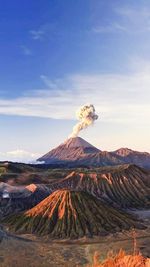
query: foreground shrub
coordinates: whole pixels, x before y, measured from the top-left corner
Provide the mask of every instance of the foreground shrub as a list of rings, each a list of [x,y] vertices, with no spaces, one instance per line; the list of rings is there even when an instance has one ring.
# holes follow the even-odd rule
[[[93,264],[91,265],[87,265],[87,267],[150,267],[150,258],[145,258],[139,253],[131,255],[127,255],[124,250],[120,250],[118,254],[109,253],[106,259],[106,260],[101,263],[100,262],[99,257],[100,259],[100,256],[98,252],[95,253],[93,259]]]

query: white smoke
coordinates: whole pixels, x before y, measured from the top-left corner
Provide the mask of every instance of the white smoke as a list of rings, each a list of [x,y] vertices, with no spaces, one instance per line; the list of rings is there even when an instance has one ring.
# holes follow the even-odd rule
[[[76,113],[77,119],[81,122],[79,122],[73,127],[73,131],[71,135],[70,134],[69,138],[77,137],[80,131],[86,128],[94,123],[94,121],[98,119],[98,115],[95,113],[95,109],[93,105],[92,104],[89,104],[85,105],[80,108],[79,109]]]

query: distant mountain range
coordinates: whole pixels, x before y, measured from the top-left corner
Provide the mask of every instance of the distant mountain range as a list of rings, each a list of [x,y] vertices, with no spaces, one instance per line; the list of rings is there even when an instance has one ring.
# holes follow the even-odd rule
[[[37,160],[46,164],[58,165],[62,165],[70,167],[76,167],[80,166],[91,167],[96,166],[98,167],[103,166],[125,164],[135,164],[141,167],[146,168],[150,168],[150,154],[146,152],[142,152],[134,151],[130,149],[126,148],[121,148],[117,150],[112,152],[102,151],[90,144],[86,141],[80,137],[76,137],[74,138],[70,138],[60,145],[43,156]]]

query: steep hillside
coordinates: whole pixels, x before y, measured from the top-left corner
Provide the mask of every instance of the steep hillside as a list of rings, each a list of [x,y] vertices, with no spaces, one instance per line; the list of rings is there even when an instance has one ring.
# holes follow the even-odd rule
[[[0,198],[7,198],[9,196],[11,198],[15,197],[16,198],[25,197],[26,195],[26,197],[30,195],[30,191],[25,188],[26,187],[20,186],[12,186],[6,183],[2,182],[0,182]]]
[[[0,225],[0,243],[1,243],[3,239],[7,239],[8,237],[6,233]]]
[[[88,171],[83,173],[79,172],[73,172],[65,178],[60,180],[56,183],[51,184],[51,189],[52,191],[63,188],[86,191],[94,195],[99,198],[106,200],[106,201],[125,208],[132,208],[130,207],[137,208],[150,207],[150,173],[134,165],[122,165],[120,166],[110,167],[104,168],[100,168],[96,171],[92,172]]]
[[[56,148],[46,154],[37,160],[39,161],[43,161],[48,164],[53,163],[59,163],[64,162],[76,161],[80,160],[90,154],[98,153],[100,150],[95,147],[87,142],[83,139],[79,137],[74,137],[76,138],[71,138],[67,140]]]
[[[3,193],[0,200],[0,218],[2,218],[9,215],[32,208],[49,195],[51,191],[50,190],[47,186],[43,185],[35,185],[33,184],[23,188],[20,194],[20,190],[19,188],[17,192],[17,186],[13,191],[13,187],[11,187],[12,192],[8,194],[10,195],[3,198]]]
[[[150,170],[150,154],[146,152],[140,152],[136,151],[126,148],[121,148],[117,150],[112,153],[114,156],[118,156],[118,159],[123,160],[125,164],[126,163],[135,164],[142,167],[147,168],[149,168]]]
[[[120,164],[124,164],[124,162],[118,157],[117,157],[113,154],[109,152],[105,151],[100,151],[100,152],[93,154],[89,154],[84,157],[79,159],[78,161],[71,162],[67,165],[75,167],[76,166],[94,167],[112,166],[118,165]]]
[[[80,192],[65,190],[58,190],[38,204],[38,205],[28,211],[17,216],[11,216],[4,221],[9,224],[10,228],[19,233],[33,233],[41,235],[49,235],[49,237],[58,238],[79,238],[84,236],[88,236],[90,237],[100,235],[107,234],[111,232],[121,231],[123,229],[127,230],[132,227],[141,227],[134,218],[129,215],[124,213],[109,206],[105,204],[93,196],[85,192]]]

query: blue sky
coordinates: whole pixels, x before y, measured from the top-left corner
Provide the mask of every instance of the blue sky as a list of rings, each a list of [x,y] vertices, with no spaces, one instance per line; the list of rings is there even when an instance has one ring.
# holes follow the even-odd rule
[[[99,117],[94,126],[81,133],[81,136],[103,150],[114,150],[120,147],[129,147],[133,149],[150,152],[149,138],[150,134],[150,126],[149,122],[150,114],[150,79],[149,75],[150,69],[150,1],[92,0],[62,0],[28,1],[11,0],[1,3],[0,12],[0,120],[1,127],[0,136],[2,140],[0,150],[0,160],[6,159],[19,160],[33,159],[46,152],[53,147],[64,141],[70,133],[76,121],[75,113],[77,108],[87,103],[91,103],[95,105]]]

